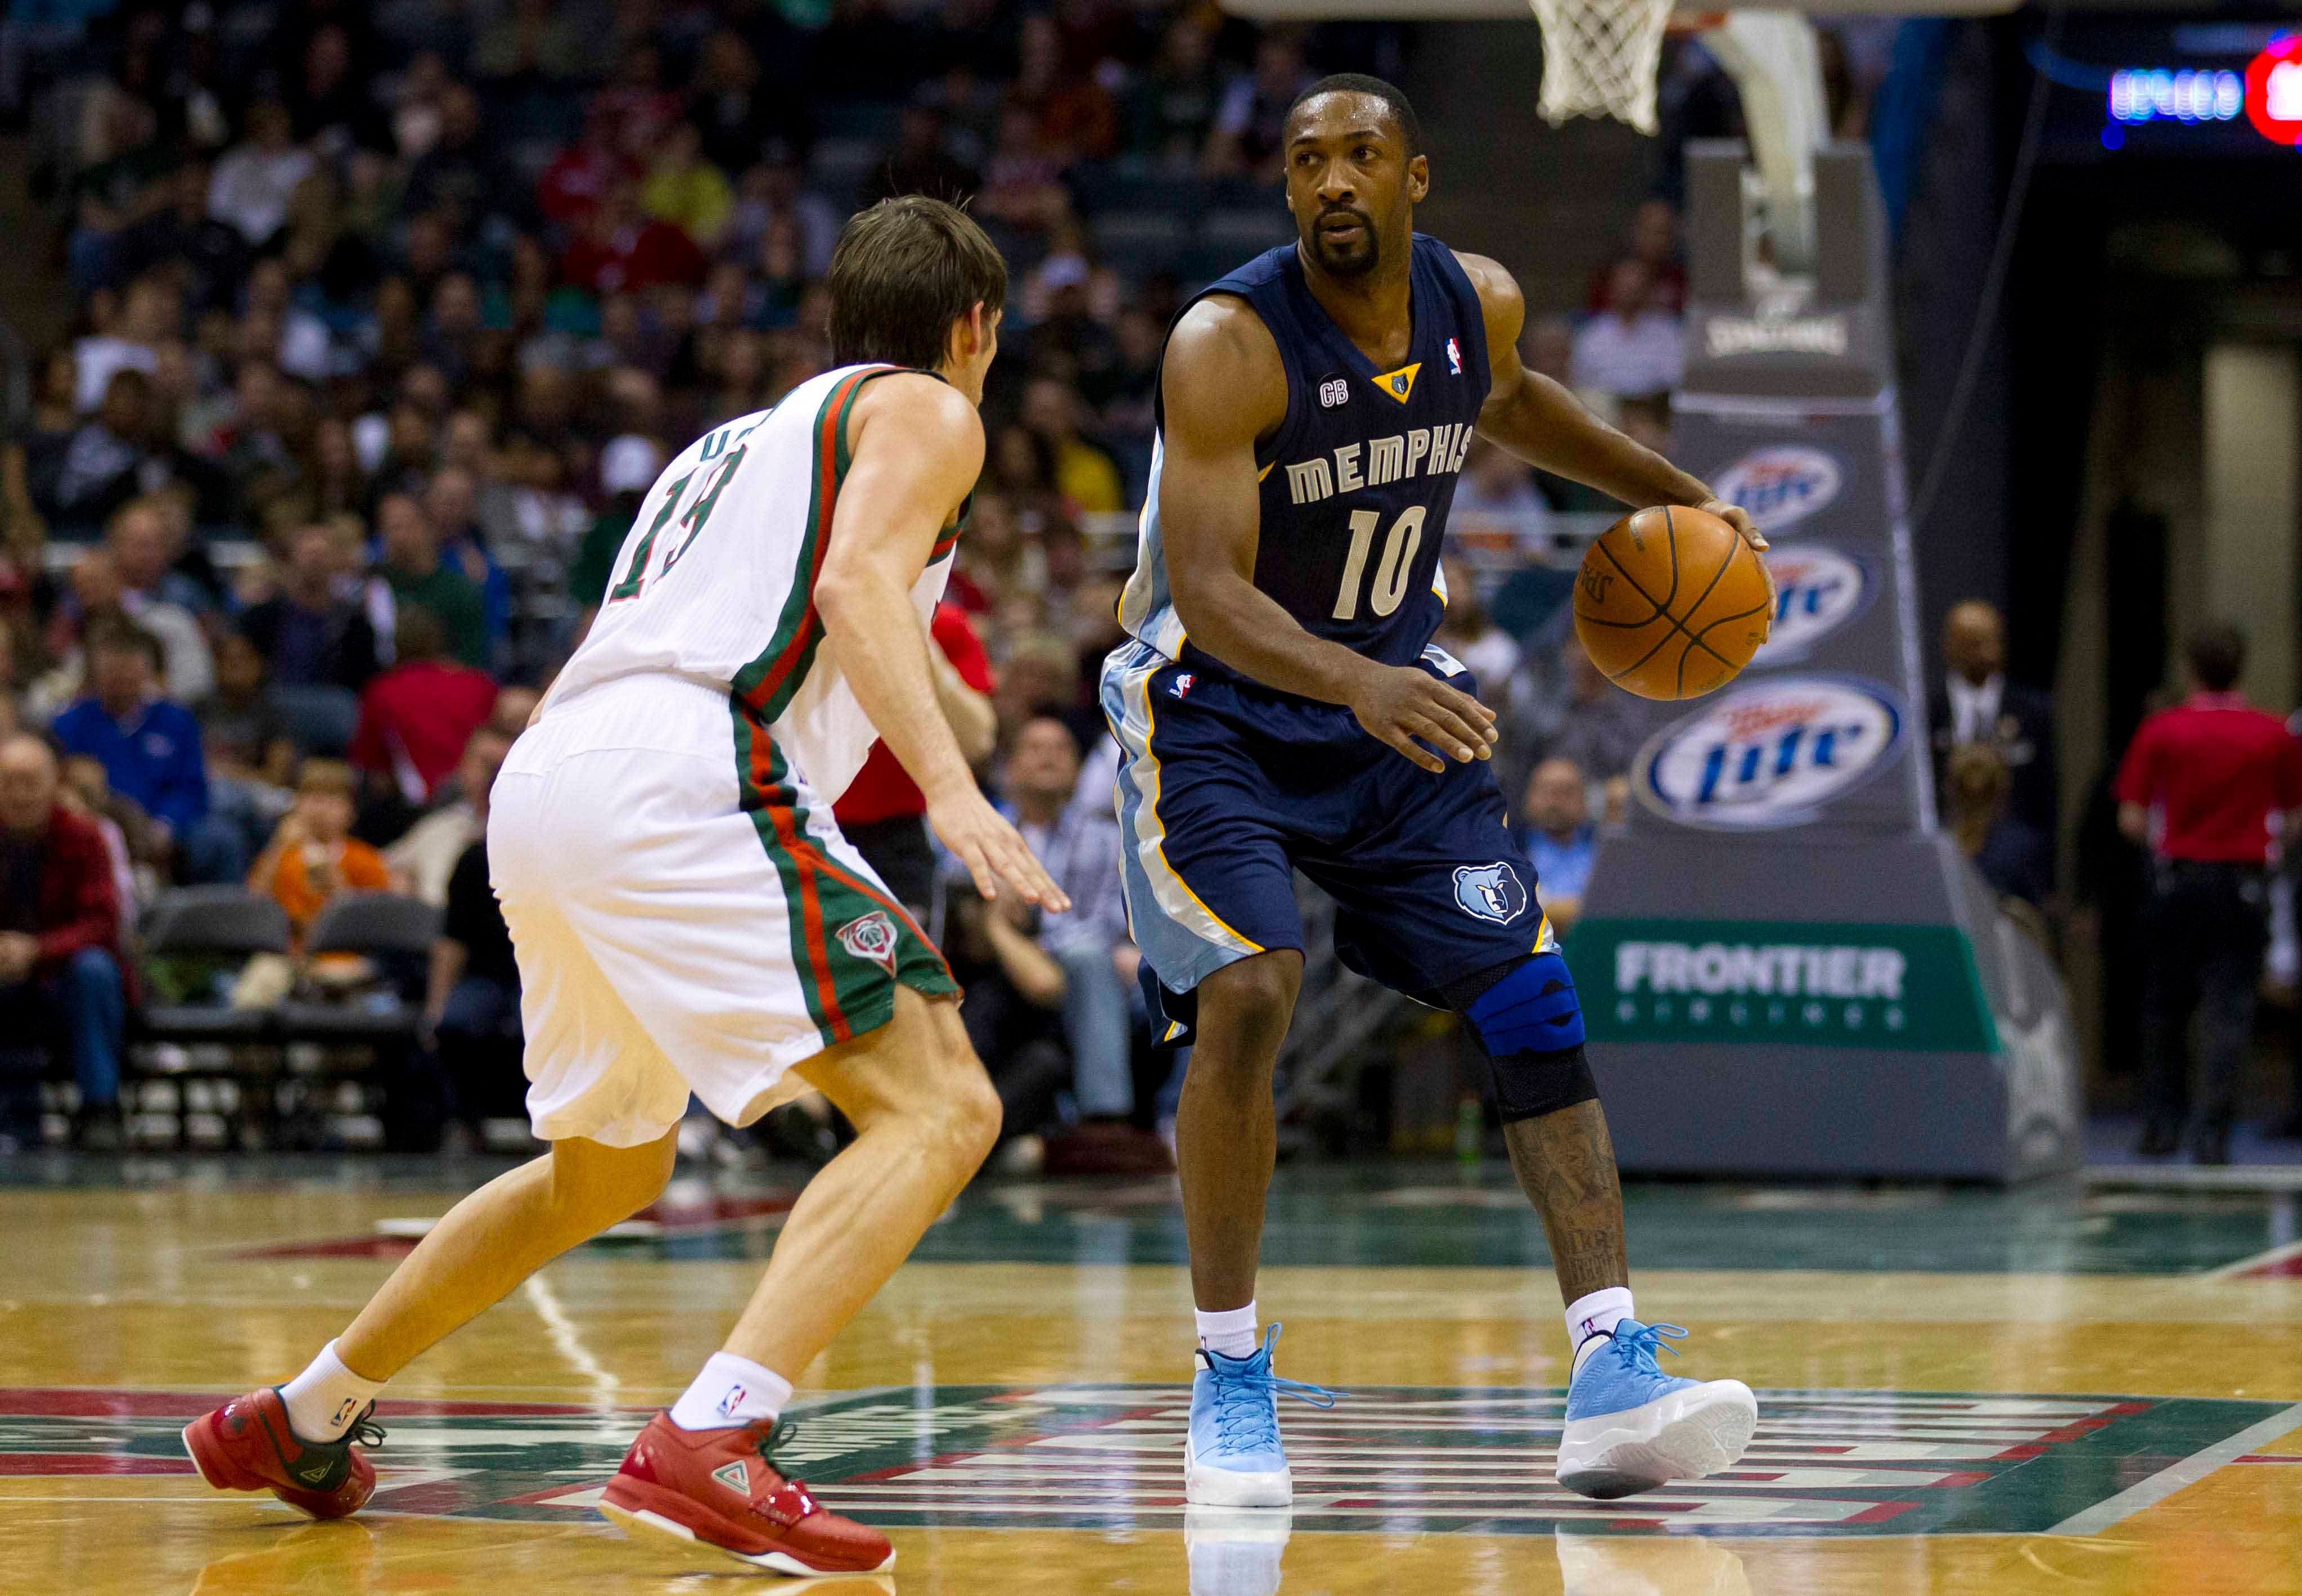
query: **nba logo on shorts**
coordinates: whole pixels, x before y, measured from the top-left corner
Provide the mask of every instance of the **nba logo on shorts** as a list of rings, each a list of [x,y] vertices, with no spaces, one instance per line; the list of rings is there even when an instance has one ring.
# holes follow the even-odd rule
[[[1179,701],[1186,699],[1195,683],[1195,676],[1191,673],[1182,673],[1173,679],[1168,690],[1172,697]]]
[[[1526,890],[1509,862],[1499,861],[1485,865],[1458,867],[1454,873],[1455,893],[1458,905],[1474,917],[1498,923],[1509,923],[1525,910],[1529,900]]]
[[[892,974],[895,970],[898,933],[886,913],[875,911],[839,928],[836,934],[839,941],[852,955],[878,964]]]

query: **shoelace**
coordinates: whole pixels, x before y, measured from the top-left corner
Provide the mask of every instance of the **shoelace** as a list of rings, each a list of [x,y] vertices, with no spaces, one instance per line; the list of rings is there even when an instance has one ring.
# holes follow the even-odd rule
[[[370,1402],[355,1419],[343,1438],[347,1442],[372,1449],[380,1446],[386,1438],[386,1431],[374,1421],[375,1405]]]
[[[1678,1357],[1678,1348],[1668,1345],[1668,1340],[1684,1339],[1690,1333],[1683,1327],[1665,1323],[1641,1326],[1628,1331],[1618,1330],[1612,1337],[1612,1347],[1626,1368],[1662,1377],[1655,1354],[1659,1349]]]
[[[776,1449],[796,1441],[800,1427],[796,1420],[778,1420],[759,1439],[758,1452],[762,1460],[791,1486],[805,1494],[806,1489],[803,1483],[787,1470],[775,1457]]]
[[[1325,1388],[1281,1378],[1269,1373],[1268,1357],[1283,1327],[1275,1322],[1267,1331],[1263,1349],[1266,1359],[1262,1372],[1219,1371],[1211,1358],[1209,1363],[1214,1403],[1214,1420],[1219,1446],[1225,1449],[1239,1449],[1251,1451],[1277,1447],[1278,1441],[1273,1397],[1280,1393],[1322,1409],[1333,1407],[1337,1395]]]

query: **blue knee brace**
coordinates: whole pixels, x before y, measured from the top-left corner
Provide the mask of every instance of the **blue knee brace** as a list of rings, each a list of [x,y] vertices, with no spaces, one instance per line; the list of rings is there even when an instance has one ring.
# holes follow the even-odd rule
[[[1584,1024],[1570,971],[1561,954],[1551,953],[1532,956],[1511,969],[1462,1010],[1491,1057],[1521,1052],[1556,1052],[1580,1046],[1585,1039]]]
[[[1597,1097],[1597,1088],[1583,1048],[1585,1029],[1572,977],[1562,956],[1555,953],[1530,956],[1511,966],[1498,979],[1476,978],[1466,986],[1487,985],[1456,1004],[1491,1064],[1500,1116],[1506,1123],[1542,1116]]]

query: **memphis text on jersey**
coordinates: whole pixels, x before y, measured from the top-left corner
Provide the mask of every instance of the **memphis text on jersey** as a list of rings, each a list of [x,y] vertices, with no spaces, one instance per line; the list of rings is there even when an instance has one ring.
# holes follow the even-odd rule
[[[1303,506],[1365,487],[1380,486],[1403,479],[1458,472],[1464,465],[1474,430],[1469,424],[1449,424],[1435,429],[1416,428],[1405,433],[1344,445],[1308,459],[1284,466],[1291,504]]]

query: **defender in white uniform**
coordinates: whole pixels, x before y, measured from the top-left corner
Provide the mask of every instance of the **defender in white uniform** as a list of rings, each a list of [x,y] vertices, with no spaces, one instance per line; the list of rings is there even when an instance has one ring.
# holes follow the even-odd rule
[[[508,759],[491,794],[488,851],[521,970],[532,1121],[552,1150],[464,1200],[434,1227],[349,1329],[288,1385],[255,1391],[187,1428],[185,1444],[212,1485],[268,1490],[315,1517],[354,1513],[373,1491],[371,1400],[402,1366],[553,1257],[652,1202],[671,1173],[676,1128],[691,1090],[724,1120],[748,1122],[802,1076],[847,1113],[860,1135],[802,1194],[749,1306],[679,1403],[650,1422],[601,1499],[616,1521],[791,1575],[869,1571],[894,1562],[885,1537],[826,1509],[773,1463],[776,1416],[797,1377],[895,1269],[976,1170],[999,1130],[1000,1105],[956,1016],[950,970],[835,826],[829,809],[881,735],[928,798],[928,820],[989,897],[1004,889],[1056,911],[1069,903],[977,787],[937,701],[927,627],[985,451],[979,405],[1006,285],[1004,263],[983,232],[953,206],[915,197],[887,201],[850,221],[829,267],[831,338],[843,366],[800,386],[772,410],[725,424],[683,453],[645,499],[594,626]]]

